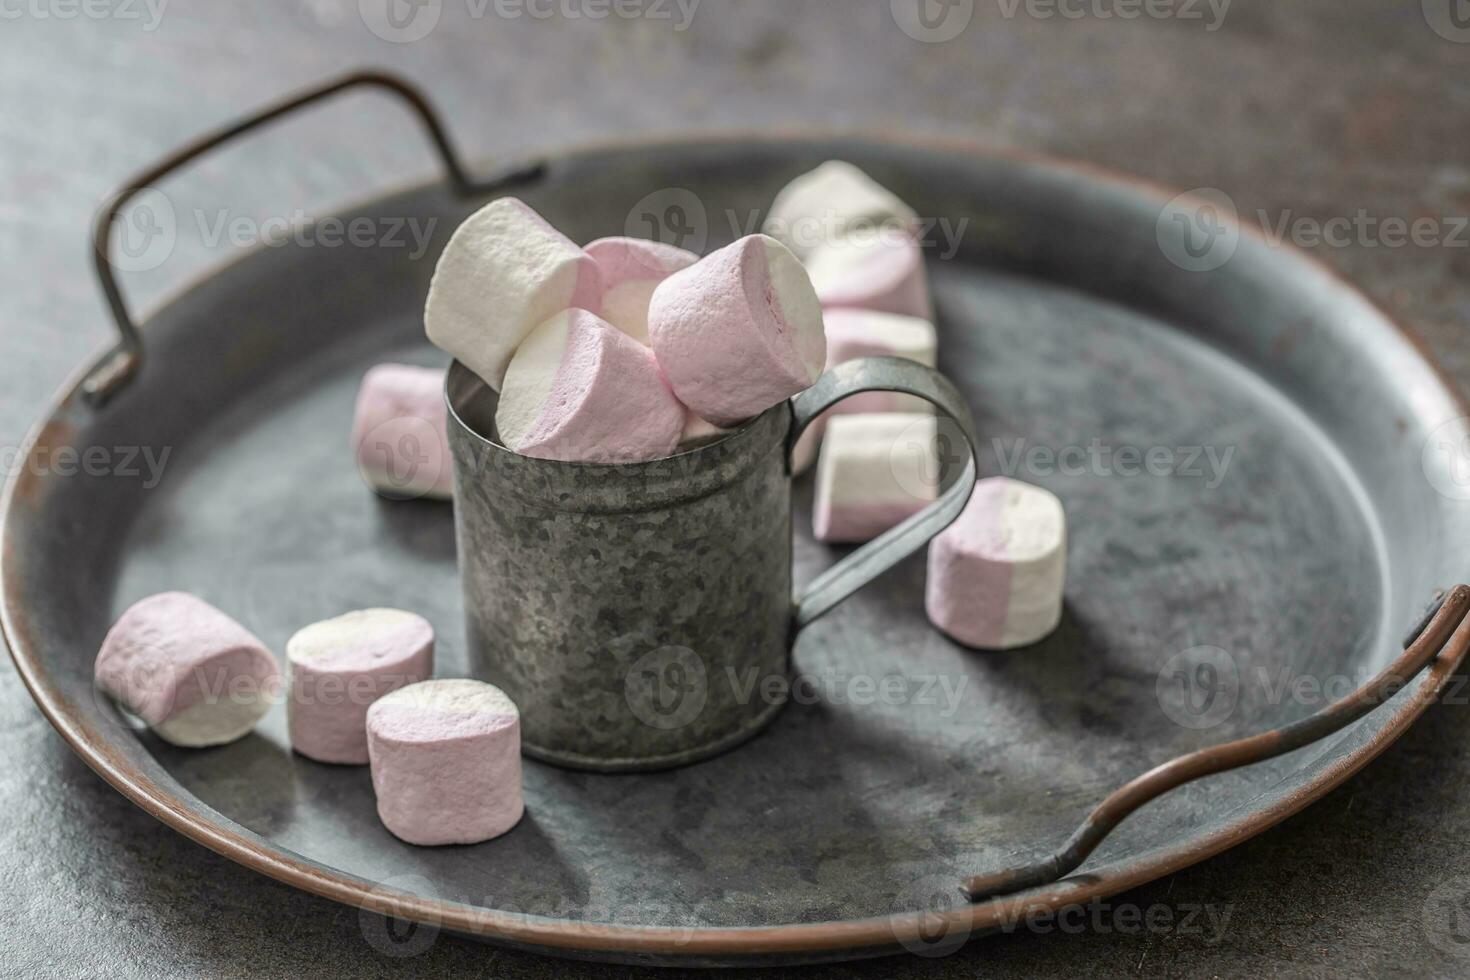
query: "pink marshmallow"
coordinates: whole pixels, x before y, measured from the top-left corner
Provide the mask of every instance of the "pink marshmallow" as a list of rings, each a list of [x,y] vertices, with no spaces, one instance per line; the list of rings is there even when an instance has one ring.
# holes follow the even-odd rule
[[[526,336],[549,317],[570,307],[597,310],[602,291],[599,268],[590,256],[520,200],[502,197],[473,214],[456,230],[437,263],[425,305],[424,318],[427,337],[483,379],[492,389],[499,390],[508,364]]]
[[[902,357],[934,368],[937,358],[937,340],[933,324],[915,317],[858,309],[826,309],[823,315],[828,348],[827,368],[861,357],[880,356]],[[897,392],[864,392],[844,399],[813,421],[804,432],[793,451],[793,473],[803,473],[815,461],[828,418],[837,414],[865,414],[889,412],[930,412],[933,407],[925,400]]]
[[[375,491],[391,499],[433,498],[450,499],[453,492],[453,471],[447,443],[447,412],[443,389],[444,371],[390,362],[373,367],[364,376],[357,396],[351,442],[362,476]]]
[[[922,251],[916,238],[891,229],[880,232],[831,242],[818,247],[806,260],[812,282],[825,308],[860,308],[933,320],[934,312],[926,277]]]
[[[732,427],[809,387],[820,375],[826,356],[820,306],[807,274],[790,250],[766,235],[745,237],[665,279],[655,290],[649,309],[649,336],[659,364],[679,398],[699,416],[720,427]]]
[[[475,844],[507,832],[521,819],[523,808],[519,711],[502,690],[480,681],[443,679],[426,681],[398,689],[378,700],[367,711],[367,734],[373,784],[379,817],[389,832],[412,845]]]
[[[598,265],[602,286],[600,316],[634,339],[645,344],[649,343],[647,323],[649,304],[655,288],[670,275],[694,264],[699,259],[695,253],[663,243],[627,237],[608,237],[589,243],[584,249]]]
[[[425,618],[395,609],[368,609],[309,625],[292,636],[286,647],[289,675],[288,723],[291,745],[301,754],[321,762],[360,765],[369,762],[366,728],[367,711],[374,701],[396,689],[430,678],[433,670],[434,631]]]
[[[96,684],[171,744],[192,747],[218,745],[236,740],[251,731],[280,693],[280,674],[274,657],[256,637],[227,615],[197,597],[178,591],[149,596],[127,609],[105,637],[94,665]]]
[[[1000,650],[1036,643],[1055,629],[1062,615],[1066,562],[1065,514],[1059,500],[1049,491],[1001,476],[979,481],[967,506],[958,519],[930,543],[925,607],[932,624],[956,640],[971,647]]]
[[[528,337],[508,369],[496,416],[497,429],[503,445],[524,455],[556,460],[625,463],[659,458],[674,453],[685,425],[685,409],[667,386],[652,352],[591,313],[571,309],[550,318]]]

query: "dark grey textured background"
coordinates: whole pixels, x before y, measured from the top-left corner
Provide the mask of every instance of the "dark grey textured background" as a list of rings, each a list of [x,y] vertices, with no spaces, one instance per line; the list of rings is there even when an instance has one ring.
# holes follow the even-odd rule
[[[5,0],[0,14],[0,447],[14,447],[49,393],[108,336],[84,235],[92,211],[119,179],[196,133],[318,78],[367,63],[394,67],[427,86],[472,159],[693,127],[834,125],[964,136],[1096,162],[1183,187],[1222,187],[1248,215],[1435,217],[1447,235],[1470,210],[1470,47],[1434,33],[1423,11],[1452,0],[1234,0],[1216,31],[1203,20],[1036,17],[1001,0],[980,0],[964,33],[944,44],[919,43],[897,28],[888,1],[702,0],[685,32],[668,20],[499,17],[496,5],[445,0],[438,28],[417,43],[386,43],[365,28],[357,0],[267,0],[237,5],[171,0],[154,28],[143,1]],[[1114,909],[1101,913],[1103,929],[1068,935],[1059,929],[977,940],[943,961],[884,961],[808,971],[814,976],[1255,975],[1464,975],[1470,971],[1470,882],[1462,851],[1470,832],[1470,722],[1464,705],[1437,708],[1369,770],[1303,815],[1211,862],[1113,901],[1176,915],[1203,904],[1230,918],[1220,941],[1179,929],[1142,933]],[[0,673],[0,723],[12,761],[0,771],[0,880],[10,901],[5,972],[20,975],[359,975],[610,976],[634,971],[548,961],[445,938],[407,962],[385,957],[365,939],[357,911],[307,897],[212,855],[145,816],[72,757],[8,669]],[[411,121],[381,99],[356,97],[208,161],[168,188],[174,199],[250,217],[328,213],[332,206],[433,172]],[[1314,249],[1424,335],[1458,381],[1470,385],[1462,327],[1470,318],[1470,233],[1454,245],[1377,247],[1368,242]],[[229,258],[230,249],[184,238],[167,266],[129,279],[141,299]]]

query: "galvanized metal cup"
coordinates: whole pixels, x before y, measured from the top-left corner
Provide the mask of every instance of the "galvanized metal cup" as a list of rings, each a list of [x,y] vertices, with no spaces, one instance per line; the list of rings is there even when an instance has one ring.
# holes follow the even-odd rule
[[[496,393],[458,362],[448,374],[449,440],[455,467],[455,515],[472,671],[510,694],[522,712],[522,749],[532,757],[564,766],[601,771],[649,770],[690,763],[729,749],[759,731],[780,710],[790,677],[792,644],[797,631],[928,541],[962,511],[976,480],[973,424],[966,402],[943,376],[915,362],[872,357],[839,365],[791,403],[775,406],[722,440],[666,459],[623,465],[568,463],[516,455],[495,440]],[[836,400],[868,390],[901,391],[928,399],[953,421],[967,452],[929,508],[842,559],[793,599],[790,450],[805,427]]]

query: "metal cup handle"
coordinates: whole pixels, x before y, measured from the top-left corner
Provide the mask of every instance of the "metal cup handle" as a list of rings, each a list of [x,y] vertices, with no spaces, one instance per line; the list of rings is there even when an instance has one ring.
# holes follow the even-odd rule
[[[930,506],[866,544],[815,579],[795,601],[795,627],[800,630],[918,549],[955,520],[969,501],[977,477],[975,425],[968,404],[949,380],[933,369],[913,361],[892,357],[870,357],[844,362],[831,369],[793,401],[795,420],[789,436],[788,453],[809,425],[828,408],[845,397],[865,391],[901,392],[924,398],[955,423],[965,440],[968,456],[962,474]]]

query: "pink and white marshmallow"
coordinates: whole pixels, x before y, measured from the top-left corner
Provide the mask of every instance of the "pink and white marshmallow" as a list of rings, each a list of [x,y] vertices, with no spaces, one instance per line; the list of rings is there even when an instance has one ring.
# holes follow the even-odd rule
[[[928,506],[938,495],[937,425],[933,414],[887,413],[834,416],[829,422],[817,469],[813,517],[813,534],[820,541],[852,543],[870,540]]]
[[[912,360],[933,368],[937,361],[937,338],[933,324],[919,318],[857,309],[828,309],[823,315],[828,348],[827,369],[860,357],[891,356]],[[863,414],[885,412],[932,412],[932,406],[927,401],[907,394],[891,392],[865,392],[845,398],[811,423],[798,441],[793,453],[793,471],[801,474],[815,461],[827,420],[834,414]]]
[[[686,423],[686,412],[665,381],[652,351],[591,313],[575,309],[558,313],[539,326],[522,344],[507,370],[495,420],[502,444],[518,453],[545,459],[609,463],[639,462],[669,455],[676,450]]]
[[[1047,490],[1001,476],[979,481],[967,506],[955,522],[930,543],[925,605],[932,624],[966,646],[995,650],[1025,646],[1041,640],[1056,628],[1062,615],[1066,565],[1066,526],[1062,503]]]
[[[857,233],[871,233],[879,229],[889,229],[902,234],[912,234],[918,229],[918,219],[913,209],[854,165],[834,159],[789,182],[774,200],[764,226],[766,232],[786,244],[803,260],[824,244],[843,239]]]
[[[503,197],[474,213],[456,230],[439,259],[430,287],[424,313],[426,332],[433,343],[457,359],[497,391],[516,349],[531,331],[555,313],[574,307],[597,311],[603,289],[597,262],[520,200]]]
[[[291,636],[286,648],[289,675],[288,726],[291,744],[296,751],[319,762],[362,765],[369,762],[366,728],[367,711],[376,700],[401,687],[428,679],[433,673],[434,630],[421,616],[400,610],[377,608],[357,611],[309,625]]]
[[[126,610],[107,634],[95,662],[94,674],[97,685],[166,741],[179,746],[200,747],[227,744],[249,733],[280,694],[280,673],[275,658],[259,640],[229,616],[194,595],[170,591],[143,599]]]
[[[807,388],[819,378],[826,356],[821,307],[805,269],[788,248],[770,237],[752,234],[714,252],[692,266],[671,275],[656,288],[649,308],[649,334],[658,362],[677,396],[698,416],[719,427],[732,427]]]
[[[700,258],[694,253],[665,243],[626,237],[609,237],[593,241],[584,247],[599,267],[602,287],[600,314],[606,321],[641,343],[649,344],[647,320],[650,301],[657,286],[670,275],[694,264]]]
[[[447,443],[447,410],[443,391],[444,371],[411,365],[389,363],[375,366],[364,375],[357,397],[350,442],[363,478],[377,492],[392,499],[432,498],[449,500],[453,493],[453,471]]]
[[[367,712],[367,732],[372,778],[379,817],[389,831],[406,842],[419,845],[472,844],[498,836],[513,828],[523,814],[520,719],[517,707],[499,688],[476,680],[439,679],[403,687],[376,701]]]
[[[926,276],[922,249],[914,237],[889,230],[870,235],[857,236],[828,243],[814,250],[805,261],[816,291],[825,308],[858,308],[934,320],[934,311]]]

